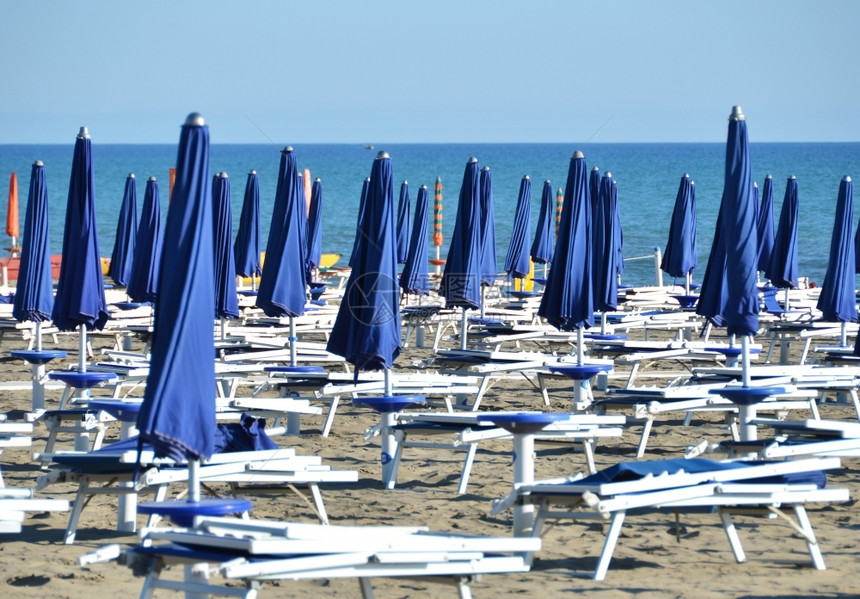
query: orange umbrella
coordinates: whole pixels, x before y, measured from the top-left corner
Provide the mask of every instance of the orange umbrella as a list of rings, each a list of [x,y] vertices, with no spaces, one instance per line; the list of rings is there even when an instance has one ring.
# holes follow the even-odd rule
[[[443,214],[442,210],[443,206],[442,201],[443,201],[441,177],[437,176],[435,184],[434,205],[434,214],[433,243],[436,248],[436,259],[429,261],[435,265],[438,273],[441,265],[445,262],[440,259],[440,250],[444,240],[442,231],[443,227]]]
[[[563,204],[564,194],[562,188],[559,187],[557,192],[556,209],[555,232],[557,238],[561,220]]]
[[[172,195],[175,182],[176,172],[176,167],[169,167],[169,190],[168,201],[172,200]]]
[[[20,236],[18,197],[18,186],[16,172],[11,172],[8,201],[8,208],[6,226],[6,232],[12,239],[12,252],[17,251],[17,247],[16,238]]]
[[[306,218],[310,213],[310,208],[312,193],[312,185],[311,174],[309,169],[305,168],[303,171],[303,182],[305,195],[306,207]]]

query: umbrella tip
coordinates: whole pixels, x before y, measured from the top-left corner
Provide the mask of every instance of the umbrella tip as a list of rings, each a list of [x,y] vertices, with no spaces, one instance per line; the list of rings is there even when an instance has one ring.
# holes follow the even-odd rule
[[[772,175],[771,174],[767,174],[765,178],[768,179],[772,179]]]
[[[321,178],[317,178],[316,177],[315,182],[321,183]]]
[[[545,184],[551,184],[551,180],[550,179],[546,179],[548,180],[545,180]]]
[[[155,176],[150,176],[148,180],[150,182],[156,182],[157,180]]]
[[[390,159],[390,158],[389,154],[385,150],[381,151],[377,154],[376,159]]]
[[[468,163],[477,163],[478,161],[478,160],[475,156],[469,158]]]
[[[842,180],[847,183],[847,182],[851,182],[851,178],[849,175],[845,175]]]
[[[216,176],[224,179],[228,178],[228,173],[227,175],[226,171],[220,171]]]
[[[528,175],[524,175],[523,178],[525,180],[529,180],[530,178],[530,176]]]
[[[404,180],[402,184],[404,185],[408,185],[408,181],[406,180]]]
[[[34,162],[34,166],[41,167],[45,166],[41,160],[37,160]]]
[[[426,191],[427,187],[426,184],[420,186],[420,189],[425,189]]]
[[[788,180],[796,180],[796,176],[794,175],[790,175],[788,178]]]
[[[286,153],[293,152],[293,147],[288,145],[283,148],[282,153]]]
[[[599,172],[599,168],[598,166],[594,166],[592,169],[592,171],[597,172]]]
[[[205,120],[201,114],[196,112],[191,112],[187,117],[185,123],[186,126],[205,126]]]
[[[134,179],[135,178],[135,174],[133,173],[129,173],[128,178]]]
[[[730,116],[730,120],[736,120],[738,121],[745,120],[745,116],[742,112],[740,105],[732,107],[732,112]]]
[[[81,139],[85,139],[90,138],[90,136],[88,132],[87,127],[83,126],[81,127],[80,128],[79,133],[77,137]]]
[[[608,178],[612,178],[612,173],[610,171],[606,171],[604,174],[604,177]]]
[[[585,157],[583,152],[579,150],[576,150],[573,155],[573,158],[576,159],[581,159]]]
[[[252,170],[248,173],[251,175],[255,175],[257,174],[256,170]]]
[[[685,173],[683,176],[683,178],[685,178],[689,179],[690,177],[689,173]]]

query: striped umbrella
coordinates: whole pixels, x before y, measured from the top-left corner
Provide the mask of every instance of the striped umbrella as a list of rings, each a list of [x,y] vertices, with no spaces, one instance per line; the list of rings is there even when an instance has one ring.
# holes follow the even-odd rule
[[[443,202],[442,186],[441,177],[437,177],[435,184],[434,205],[434,225],[433,242],[436,249],[436,259],[440,260],[440,249],[443,244],[444,240],[442,229],[443,227],[443,212],[442,214]]]
[[[562,211],[563,206],[564,194],[563,190],[560,186],[557,191],[556,204],[555,232],[556,238],[557,238],[561,221]]]
[[[18,189],[18,185],[16,172],[12,172],[10,179],[6,228],[7,235],[11,237],[12,241],[11,246],[12,253],[19,251],[17,245],[16,238],[20,237],[19,216]]]

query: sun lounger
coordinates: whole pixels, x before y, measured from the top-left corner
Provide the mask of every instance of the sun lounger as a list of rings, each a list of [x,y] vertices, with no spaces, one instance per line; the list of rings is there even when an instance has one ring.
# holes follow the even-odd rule
[[[469,582],[476,576],[496,573],[525,572],[529,570],[523,556],[540,548],[540,539],[501,537],[471,536],[429,531],[424,527],[352,526],[328,526],[220,518],[199,518],[193,527],[185,529],[154,529],[143,532],[144,543],[127,551],[123,561],[135,571],[146,575],[140,597],[150,597],[158,589],[255,598],[265,581],[344,578],[358,579],[363,598],[373,597],[372,579],[384,577],[410,578],[454,584],[462,598],[471,597]],[[171,565],[196,565],[197,578],[184,574],[181,580],[168,580]],[[210,573],[219,575],[224,583],[218,584],[209,578]]]
[[[494,504],[493,514],[519,504],[539,505],[531,534],[540,537],[546,520],[609,521],[607,536],[595,570],[588,574],[598,581],[605,578],[626,514],[659,510],[678,513],[702,509],[717,510],[737,562],[743,562],[746,558],[732,514],[779,516],[792,523],[792,527],[805,541],[813,566],[817,569],[825,569],[824,561],[805,508],[806,503],[827,503],[848,501],[848,489],[824,487],[826,477],[823,471],[841,467],[838,458],[823,458],[770,462],[715,461],[695,458],[687,460],[666,460],[622,463],[591,476],[577,480],[562,479],[522,485]],[[794,518],[785,513],[791,508]]]

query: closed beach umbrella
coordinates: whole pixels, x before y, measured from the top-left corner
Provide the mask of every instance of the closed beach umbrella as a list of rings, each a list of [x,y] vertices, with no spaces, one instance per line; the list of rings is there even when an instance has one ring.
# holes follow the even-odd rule
[[[403,181],[401,185],[397,213],[396,229],[397,253],[397,262],[403,265],[406,261],[409,247],[410,235],[410,199],[408,181]]]
[[[758,271],[763,272],[767,271],[772,255],[774,243],[773,200],[773,178],[769,173],[764,181],[760,203],[759,207],[757,228],[758,242],[758,256],[757,265]]]
[[[774,245],[769,268],[766,272],[766,276],[774,286],[787,289],[797,287],[799,278],[797,236],[798,212],[798,188],[796,176],[792,176],[788,178],[778,226],[774,240]]]
[[[442,190],[443,188],[441,178],[437,176],[435,183],[434,194],[434,214],[433,243],[436,248],[436,258],[439,259],[440,249],[444,242],[443,229],[443,195]]]
[[[151,176],[147,181],[141,215],[137,233],[131,276],[128,284],[127,293],[134,302],[156,302],[162,250],[160,196],[158,184],[155,177]]]
[[[597,196],[592,198],[593,208],[592,234],[593,250],[593,304],[595,310],[603,312],[615,310],[618,302],[617,261],[619,256],[617,251],[619,230],[616,225],[617,221],[615,212],[617,212],[616,189],[611,173],[607,171],[600,179]]]
[[[304,232],[300,219],[304,218],[305,208],[298,187],[299,182],[295,154],[290,146],[282,151],[274,209],[260,285],[256,303],[269,317],[297,317],[304,313],[306,301],[305,243]]]
[[[327,346],[328,351],[341,356],[354,365],[356,370],[390,370],[401,349],[399,294],[397,286],[397,268],[393,178],[391,160],[386,152],[380,152],[374,161],[369,182],[361,233],[368,242],[360,245]]]
[[[308,259],[308,269],[311,271],[318,269],[321,263],[322,249],[322,187],[321,180],[318,178],[312,183],[310,209],[308,219],[307,237]]]
[[[362,224],[365,212],[366,201],[370,179],[366,178],[363,183],[359,201],[359,208],[357,217],[355,235],[352,250],[348,265],[352,268],[357,255],[360,250],[360,246],[364,240],[362,234]]]
[[[253,287],[256,288],[256,278],[262,273],[260,250],[260,222],[259,183],[256,171],[252,169],[247,176],[245,190],[239,224],[234,246],[234,258],[237,275],[252,278]]]
[[[591,210],[589,195],[588,173],[584,154],[577,150],[571,159],[564,196],[559,233],[546,285],[537,313],[559,330],[569,331],[591,327],[593,323],[593,299],[591,270],[592,262],[592,244],[590,228]]]
[[[125,287],[128,283],[131,273],[136,237],[138,226],[137,208],[136,179],[134,174],[130,173],[126,179],[124,194],[117,225],[114,245],[108,274],[117,285]]]
[[[429,295],[430,286],[427,266],[428,258],[428,249],[427,236],[428,222],[427,215],[429,199],[429,195],[426,185],[422,185],[419,189],[416,201],[415,210],[408,255],[400,277],[400,288],[404,293],[416,295]]]
[[[212,334],[214,297],[213,210],[209,172],[209,131],[199,114],[192,113],[182,128],[178,151],[175,185],[169,207],[164,239],[164,254],[169,257],[162,266],[159,282],[159,299],[156,308],[149,375],[137,423],[141,443],[151,443],[157,455],[180,460],[207,460],[214,452],[215,404],[214,339]]]
[[[537,264],[545,264],[549,263],[552,257],[553,242],[552,239],[552,188],[550,180],[546,180],[543,186],[540,206],[534,240],[532,244],[530,252],[532,260]]]
[[[592,216],[594,216],[594,212],[596,208],[595,204],[598,201],[601,177],[599,168],[596,166],[591,169],[589,176],[589,188]]]
[[[25,216],[25,226],[21,249],[20,266],[13,303],[13,317],[19,322],[27,321],[40,323],[50,319],[54,302],[50,250],[49,217],[46,172],[41,160],[32,165],[27,206]],[[36,334],[37,343],[41,343],[41,334]]]
[[[696,305],[696,313],[706,319],[714,326],[723,326],[724,322],[723,315],[727,300],[727,288],[725,283],[726,271],[726,253],[723,235],[723,213],[724,207],[721,203],[718,213],[709,257],[702,280]]]
[[[236,272],[232,242],[232,222],[230,181],[226,172],[221,172],[215,175],[212,185],[212,194],[214,214],[214,276],[215,290],[214,313],[216,318],[222,319],[222,338],[223,336],[223,319],[237,318],[239,314],[236,284]]]
[[[676,278],[685,277],[685,285],[689,293],[689,276],[698,263],[697,254],[697,231],[695,197],[695,185],[688,173],[684,174],[681,178],[674,205],[670,226],[669,235],[661,265],[661,269],[671,276]]]
[[[612,192],[611,196],[614,209],[614,221],[613,225],[615,229],[615,233],[614,238],[616,255],[616,272],[620,280],[624,270],[623,247],[623,231],[620,213],[620,207],[618,203],[617,181],[612,180]]]
[[[492,173],[489,166],[484,166],[481,170],[479,179],[480,199],[480,242],[481,246],[480,275],[482,285],[491,285],[495,283],[498,271],[497,264],[493,189],[492,184]]]
[[[10,180],[7,210],[6,233],[12,238],[12,251],[18,251],[16,239],[20,236],[19,211],[18,182],[16,172],[12,172],[10,176]]]
[[[481,305],[480,289],[481,241],[480,178],[478,160],[472,156],[466,165],[459,197],[454,229],[451,238],[447,259],[438,293],[443,296],[448,307],[459,307],[463,309],[479,309]]]
[[[505,272],[511,277],[521,279],[526,277],[530,270],[530,258],[527,246],[527,240],[531,230],[530,221],[530,203],[531,191],[530,178],[526,175],[521,179],[511,235],[504,267]]]
[[[832,322],[855,322],[857,318],[854,269],[855,259],[852,235],[853,217],[853,183],[850,177],[844,176],[840,183],[837,201],[834,225],[831,241],[828,265],[821,291],[816,306],[822,313],[822,320]],[[846,344],[843,336],[842,345]]]
[[[563,188],[559,187],[556,194],[555,228],[556,243],[559,232],[561,221],[563,208],[564,194]],[[552,253],[555,255],[555,252]]]
[[[97,232],[91,138],[83,126],[76,140],[72,165],[62,247],[62,260],[51,321],[63,332],[79,328],[80,354],[79,370],[85,370],[86,346],[86,331],[90,329],[102,329],[109,318],[105,297]]]

